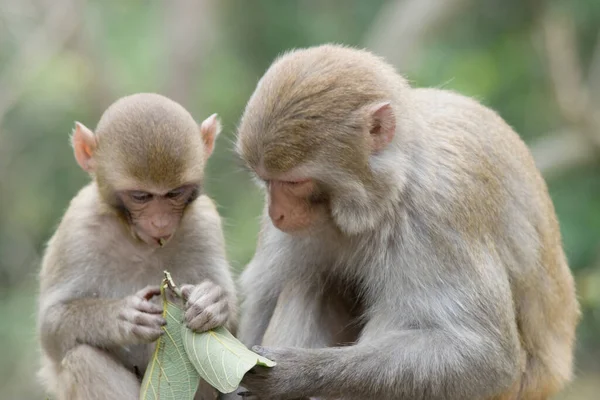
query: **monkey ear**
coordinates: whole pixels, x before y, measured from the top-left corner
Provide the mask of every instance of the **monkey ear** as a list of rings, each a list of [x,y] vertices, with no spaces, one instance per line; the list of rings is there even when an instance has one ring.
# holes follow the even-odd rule
[[[370,107],[369,113],[370,117],[370,127],[369,131],[371,139],[372,149],[373,152],[377,152],[383,150],[392,140],[395,134],[396,126],[396,119],[390,102],[384,102],[382,103],[378,103]]]
[[[77,162],[84,171],[91,173],[94,168],[94,161],[93,156],[97,146],[97,141],[93,132],[82,124],[78,122],[75,122],[75,127],[72,134],[71,141],[74,151],[75,158]]]
[[[203,121],[200,127],[201,136],[204,143],[205,151],[206,158],[210,157],[214,149],[216,137],[217,137],[221,130],[221,124],[219,119],[216,113],[215,113]]]

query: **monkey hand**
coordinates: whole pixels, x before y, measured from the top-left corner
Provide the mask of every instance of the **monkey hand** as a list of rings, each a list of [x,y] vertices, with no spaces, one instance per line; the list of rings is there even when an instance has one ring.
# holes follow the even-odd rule
[[[299,370],[298,367],[302,365],[306,365],[306,350],[295,348],[269,348],[258,346],[253,346],[252,350],[258,354],[278,363],[273,367],[268,367],[256,366],[247,373],[242,380],[241,385],[248,391],[240,393],[242,397],[252,399],[258,398],[266,400],[303,399],[314,394],[309,392],[311,385],[318,381],[306,375],[304,369]]]
[[[206,280],[198,285],[182,285],[181,291],[186,302],[185,307],[185,319],[188,327],[194,331],[198,332],[202,332],[216,328],[225,324],[229,317],[229,305],[227,293],[218,285],[210,281]]]
[[[166,321],[162,316],[162,307],[149,301],[153,297],[161,293],[159,286],[148,286],[135,294],[122,299],[118,304],[118,310],[116,314],[118,321],[118,330],[122,345],[151,343],[159,338],[163,333],[162,326],[166,325]]]

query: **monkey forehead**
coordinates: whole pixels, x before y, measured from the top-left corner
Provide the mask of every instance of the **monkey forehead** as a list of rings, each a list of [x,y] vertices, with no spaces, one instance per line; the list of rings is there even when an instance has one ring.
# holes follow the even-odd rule
[[[204,167],[201,161],[191,164],[179,163],[171,168],[164,170],[157,168],[150,168],[146,169],[137,167],[126,166],[122,166],[115,168],[107,168],[106,165],[100,165],[97,171],[96,176],[97,180],[115,191],[134,190],[139,190],[157,194],[162,194],[179,187],[190,184],[194,184],[198,185],[202,184],[204,176]]]
[[[198,126],[188,111],[177,103],[161,95],[150,93],[140,93],[121,98],[108,107],[101,117],[95,132],[99,139],[107,144],[115,142],[132,146],[147,143],[151,145],[155,143],[169,143],[173,145],[185,145],[190,140],[200,141],[200,135]]]
[[[112,177],[120,181],[126,176],[141,181],[151,182],[161,185],[184,183],[189,179],[198,180],[202,178],[204,159],[203,144],[198,126],[190,114],[179,104],[163,96],[143,93],[122,98],[109,107],[102,116],[96,130],[98,145],[96,157],[100,167],[107,177]]]
[[[392,68],[370,53],[341,46],[326,45],[313,48],[296,50],[286,54],[277,59],[261,79],[249,101],[240,123],[238,133],[237,152],[250,164],[264,163],[266,168],[287,169],[310,158],[318,148],[336,145],[348,148],[354,133],[364,128],[359,110],[369,104],[394,99],[393,89],[401,84],[401,79]]]

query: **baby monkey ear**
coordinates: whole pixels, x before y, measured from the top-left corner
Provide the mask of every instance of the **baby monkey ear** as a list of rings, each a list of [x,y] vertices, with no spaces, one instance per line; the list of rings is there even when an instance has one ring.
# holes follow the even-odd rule
[[[372,152],[378,152],[386,148],[393,139],[396,129],[396,119],[390,102],[382,102],[369,106],[369,117],[370,119],[369,132],[371,140]]]
[[[85,171],[89,173],[93,172],[95,164],[93,156],[97,146],[97,141],[96,137],[92,131],[79,122],[75,122],[75,127],[71,137],[71,141],[74,151],[75,158],[80,167]]]
[[[216,113],[215,113],[203,121],[200,127],[200,131],[204,145],[204,149],[207,160],[212,153],[214,149],[215,145],[215,141],[217,137],[221,130],[221,124],[219,119]]]

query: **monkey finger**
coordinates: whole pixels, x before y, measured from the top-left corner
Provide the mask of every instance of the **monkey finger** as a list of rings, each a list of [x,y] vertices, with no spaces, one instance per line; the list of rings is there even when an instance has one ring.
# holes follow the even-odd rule
[[[132,333],[137,337],[141,339],[145,342],[152,342],[156,340],[165,333],[161,328],[153,328],[139,325],[135,325],[132,329]]]
[[[136,309],[142,312],[152,314],[162,314],[163,310],[162,306],[143,300],[145,301],[141,301],[135,305],[135,309]]]
[[[201,302],[190,305],[187,310],[185,314],[186,320],[190,321],[202,314],[206,314],[210,317],[223,315],[228,317],[229,311],[229,303],[226,301],[219,301],[215,302],[201,301]]]
[[[219,285],[217,285],[210,281],[205,281],[197,285],[196,285],[190,294],[188,301],[193,302],[197,302],[201,298],[207,298],[216,299],[223,295],[223,291]]]
[[[216,299],[210,298],[201,298],[194,302],[187,302],[185,307],[186,311],[190,316],[190,320],[195,315],[199,314],[203,312],[210,307],[211,307],[217,303]]]
[[[252,351],[256,353],[261,356],[268,358],[274,361],[274,352],[269,348],[264,347],[256,345],[252,347]]]
[[[153,314],[149,314],[141,312],[138,312],[133,315],[133,319],[134,320],[130,321],[136,325],[141,325],[151,327],[156,327],[165,326],[167,323],[165,319],[161,316]]]
[[[203,308],[209,307],[211,305],[219,302],[225,299],[224,292],[218,285],[206,292],[202,291],[194,291],[190,296],[186,304],[189,307],[195,304]]]
[[[206,280],[197,285],[189,284],[185,284],[180,287],[182,293],[185,299],[190,297],[193,293],[198,292],[200,294],[208,292],[215,284],[208,280]]]
[[[181,286],[180,285],[180,290],[185,301],[186,300],[187,301],[188,300],[190,295],[196,286],[190,284],[186,284]]]
[[[150,300],[151,298],[160,294],[160,287],[158,286],[147,286],[136,293],[136,296],[146,300]]]
[[[207,313],[203,312],[198,313],[191,308],[186,312],[185,317],[188,328],[194,331],[199,332],[205,331],[202,329],[212,316]]]
[[[186,318],[188,327],[193,330],[201,332],[213,329],[224,324],[227,319],[227,314],[221,311],[218,304],[209,307],[204,310],[199,314],[196,315],[192,312],[186,314]]]

